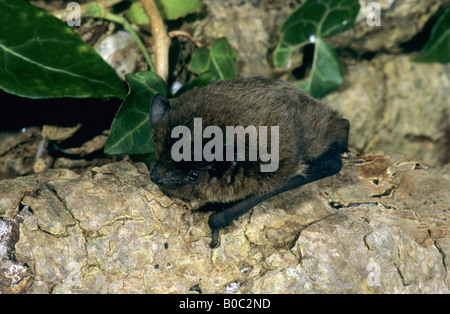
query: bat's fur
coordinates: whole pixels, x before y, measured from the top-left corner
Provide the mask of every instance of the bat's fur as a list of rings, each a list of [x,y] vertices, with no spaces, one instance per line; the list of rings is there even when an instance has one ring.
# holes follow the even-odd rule
[[[192,90],[183,94],[171,104],[161,95],[155,97],[152,102],[150,112],[150,121],[156,149],[156,165],[151,174],[151,178],[167,195],[195,202],[200,206],[211,203],[225,203],[218,229],[248,210],[250,206],[285,190],[337,173],[342,165],[339,159],[340,154],[347,150],[349,123],[337,112],[309,96],[297,87],[287,82],[257,77],[218,81],[205,87]],[[225,136],[225,126],[266,126],[270,131],[270,126],[279,126],[279,168],[274,172],[260,172],[261,161],[221,161],[205,162],[185,161],[175,162],[171,156],[172,145],[179,140],[171,138],[171,130],[178,125],[187,126],[193,135],[193,118],[202,118],[203,128],[210,125],[220,126]],[[251,197],[255,198],[236,214],[226,217],[227,202],[232,207]],[[268,141],[269,153],[271,148],[269,131]],[[213,223],[210,218],[210,227],[215,231]],[[294,182],[293,178],[297,178],[301,181]],[[202,139],[204,144],[210,139]]]

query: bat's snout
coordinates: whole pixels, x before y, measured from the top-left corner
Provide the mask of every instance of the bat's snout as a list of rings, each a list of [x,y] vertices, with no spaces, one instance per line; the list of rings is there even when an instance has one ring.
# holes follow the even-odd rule
[[[176,171],[168,171],[158,166],[155,166],[150,175],[150,179],[157,185],[161,188],[169,189],[171,190],[179,188],[185,184],[186,179]]]

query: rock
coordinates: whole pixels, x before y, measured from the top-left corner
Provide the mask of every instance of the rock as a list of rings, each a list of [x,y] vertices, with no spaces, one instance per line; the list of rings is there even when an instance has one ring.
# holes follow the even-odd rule
[[[345,75],[345,82],[338,91],[327,96],[323,99],[331,106],[337,108],[351,121],[350,145],[359,151],[368,151],[377,150],[407,154],[433,165],[450,163],[450,104],[448,91],[450,90],[450,65],[417,63],[412,61],[412,55],[400,55],[394,56],[381,53],[369,61],[362,61],[355,64],[348,64]]]
[[[221,245],[212,251],[209,247],[210,233],[207,223],[209,213],[188,211],[184,203],[165,197],[149,179],[149,172],[143,164],[130,164],[124,161],[95,168],[80,175],[67,170],[52,170],[26,177],[0,181],[0,243],[3,247],[0,254],[0,288],[2,293],[285,293],[401,293],[450,292],[449,269],[450,243],[449,212],[450,166],[432,168],[415,160],[396,154],[372,153],[348,158],[340,174],[280,195],[260,204],[222,231]]]
[[[7,179],[16,177],[20,175],[26,175],[31,173],[41,138],[40,137],[40,131],[38,127],[32,127],[28,128],[24,128],[18,131],[0,132],[0,179]]]
[[[80,124],[74,127],[64,127],[48,125],[41,127],[34,127],[22,128],[21,130],[0,132],[0,180],[13,178],[20,176],[41,172],[50,168],[58,169],[63,168],[74,169],[80,173],[95,166],[102,165],[116,160],[120,158],[127,158],[129,157],[107,156],[102,153],[110,130],[106,130],[86,141],[78,146],[64,149],[64,153],[74,155],[73,159],[65,156],[58,156],[59,152],[55,153],[55,149],[49,144],[51,142],[60,145],[60,141],[73,139],[72,135],[80,128]],[[82,130],[75,138],[86,132],[86,130]]]
[[[95,48],[99,54],[109,65],[115,69],[118,76],[125,81],[125,75],[131,73],[135,73],[140,61],[140,52],[137,44],[130,33],[126,31],[119,31],[115,33],[106,36],[96,43]]]
[[[396,1],[394,0],[381,0],[377,1],[367,0],[359,0],[361,8],[356,20],[355,27],[341,34],[336,35],[328,40],[334,47],[341,48],[349,48],[361,54],[365,52],[375,52],[382,51],[386,52],[397,53],[403,49],[402,45],[410,41],[419,33],[423,30],[426,24],[440,8],[450,5],[450,0],[435,0],[431,1],[409,0]],[[367,19],[371,20],[369,14],[375,13],[369,4],[373,3],[378,4],[380,9],[380,26],[369,26]]]

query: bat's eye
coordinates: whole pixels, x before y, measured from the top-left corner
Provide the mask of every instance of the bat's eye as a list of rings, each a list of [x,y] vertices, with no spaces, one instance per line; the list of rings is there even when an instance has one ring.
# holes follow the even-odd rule
[[[199,176],[199,172],[197,171],[191,170],[193,171],[190,171],[189,175],[191,180],[193,181],[197,180]]]

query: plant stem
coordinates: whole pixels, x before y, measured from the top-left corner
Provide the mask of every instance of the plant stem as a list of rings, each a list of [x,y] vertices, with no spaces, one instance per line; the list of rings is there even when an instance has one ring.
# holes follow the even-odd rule
[[[171,43],[171,39],[168,35],[163,20],[157,7],[154,0],[139,0],[141,5],[145,12],[148,17],[150,23],[151,31],[153,38],[153,50],[155,58],[156,72],[163,80],[167,82],[169,74],[169,50]]]
[[[202,47],[202,44],[197,41],[188,33],[184,31],[179,30],[175,30],[168,33],[169,37],[172,38],[177,36],[186,38],[198,48]]]

